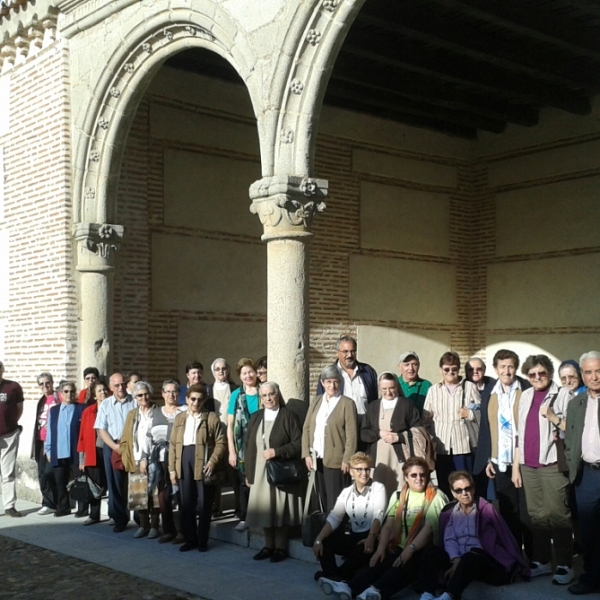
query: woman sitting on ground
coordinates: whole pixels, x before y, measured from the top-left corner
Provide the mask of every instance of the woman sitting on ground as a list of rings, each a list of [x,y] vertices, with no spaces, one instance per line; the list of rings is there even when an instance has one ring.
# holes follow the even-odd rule
[[[449,479],[450,488],[455,500],[446,507],[440,517],[440,535],[441,545],[428,547],[424,552],[423,563],[416,588],[422,592],[421,600],[434,600],[440,570],[445,571],[445,577],[448,581],[446,591],[440,596],[440,600],[459,600],[463,592],[472,580],[477,580],[494,585],[504,585],[509,583],[518,575],[529,578],[529,569],[524,561],[514,538],[508,527],[491,503],[482,498],[475,498],[475,485],[472,475],[465,471],[458,471],[450,474]]]
[[[361,571],[348,581],[337,582],[327,578],[321,578],[318,583],[325,594],[332,594],[342,600],[351,600],[352,596],[364,600],[387,600],[416,579],[424,562],[424,549],[436,541],[439,528],[439,516],[448,498],[430,482],[430,470],[426,461],[420,457],[410,457],[404,464],[403,469],[406,482],[400,492],[396,492],[392,499],[385,523],[382,529],[377,548],[369,563],[370,568]]]
[[[254,560],[264,560],[268,558],[274,563],[284,560],[287,555],[288,528],[301,524],[302,519],[303,481],[293,485],[279,486],[271,485],[267,479],[267,462],[273,459],[292,460],[299,462],[300,456],[302,434],[296,416],[290,411],[286,409],[279,386],[272,382],[265,382],[258,388],[263,408],[252,416],[249,425],[245,452],[246,462],[246,480],[250,489],[247,518],[247,526],[252,527],[263,527],[265,535],[265,547],[254,556]]]
[[[357,452],[350,458],[350,473],[354,483],[343,490],[337,500],[333,510],[328,514],[326,523],[316,538],[313,547],[313,551],[321,566],[321,570],[314,575],[317,580],[323,577],[336,581],[348,580],[362,567],[367,565],[375,550],[387,503],[386,489],[382,483],[372,481],[370,475],[372,464],[371,458],[363,452]],[[340,567],[337,566],[335,555],[341,555],[346,559]],[[351,530],[346,532],[346,527],[342,526],[348,520]]]

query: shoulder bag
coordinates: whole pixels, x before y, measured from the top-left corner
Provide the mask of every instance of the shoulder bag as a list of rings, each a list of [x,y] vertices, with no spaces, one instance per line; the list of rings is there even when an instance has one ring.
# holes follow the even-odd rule
[[[281,458],[273,458],[266,461],[266,472],[269,485],[279,487],[292,485],[300,483],[304,478],[304,471],[301,459],[290,459],[286,460]],[[264,423],[264,415],[262,421],[262,434],[263,450],[266,450]]]

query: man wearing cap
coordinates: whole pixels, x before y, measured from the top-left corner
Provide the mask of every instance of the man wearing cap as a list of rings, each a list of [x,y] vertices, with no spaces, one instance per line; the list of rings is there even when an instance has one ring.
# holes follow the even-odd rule
[[[398,364],[401,374],[398,378],[403,396],[410,400],[416,407],[422,416],[425,399],[428,391],[431,386],[431,382],[420,378],[418,374],[420,366],[420,359],[415,351],[407,351],[400,355]]]

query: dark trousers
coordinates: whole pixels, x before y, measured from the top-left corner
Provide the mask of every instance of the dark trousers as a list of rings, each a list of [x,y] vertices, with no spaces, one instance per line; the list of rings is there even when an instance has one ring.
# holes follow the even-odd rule
[[[450,473],[454,471],[462,470],[473,473],[473,456],[470,454],[450,454],[446,455],[438,454],[436,460],[436,472],[438,480],[438,486],[451,500],[452,496],[448,480]]]
[[[44,452],[44,447],[42,443],[37,461],[38,478],[40,490],[42,495],[42,506],[52,509],[56,509],[57,501],[57,492],[55,479],[53,469]]]
[[[181,503],[181,512],[182,532],[187,542],[200,547],[206,546],[208,542],[214,496],[214,487],[194,479],[195,451],[195,446],[183,446],[181,465],[181,477],[179,484]]]
[[[531,527],[531,521],[528,513],[524,488],[516,488],[512,482],[511,478],[512,474],[512,467],[509,466],[505,473],[499,472],[496,466],[495,486],[498,502],[499,512],[506,522],[517,542],[519,548],[523,548],[528,559],[531,561],[533,554],[533,535]]]
[[[75,474],[70,458],[58,459],[58,466],[53,467],[53,471],[56,484],[57,494],[57,501],[56,514],[61,515],[68,514],[71,512],[69,495],[67,489],[67,485]]]
[[[395,552],[387,555],[383,562],[377,563],[374,567],[370,567],[359,572],[348,584],[351,589],[354,597],[359,594],[372,585],[380,592],[382,600],[386,600],[415,581],[421,569],[423,551],[417,551],[406,564],[396,567],[393,566],[394,561],[400,556],[402,549],[398,547]]]
[[[237,500],[239,503],[239,517],[242,522],[246,520],[250,489],[246,484],[246,478],[245,474],[236,469],[237,473],[236,489],[237,487]]]
[[[130,512],[127,505],[127,474],[125,471],[113,470],[111,460],[112,449],[106,444],[103,448],[103,455],[106,478],[109,497],[109,517],[114,519],[116,526],[122,527],[126,526],[130,519]]]
[[[329,513],[334,507],[336,501],[342,490],[350,484],[350,479],[349,475],[345,474],[339,469],[332,469],[324,466],[322,459],[317,459],[316,481],[316,485],[318,493],[326,513]]]
[[[159,483],[158,490],[158,497],[160,513],[162,521],[163,534],[175,534],[177,533],[175,524],[171,498],[172,494],[172,486],[170,481],[164,480]]]
[[[333,533],[323,540],[323,553],[319,560],[324,577],[340,581],[349,579],[362,567],[367,565],[372,555],[364,553],[364,545],[358,543],[367,537],[370,532],[355,533],[351,532],[347,533],[344,530],[344,523],[333,532]],[[341,566],[337,567],[335,555],[340,555],[346,559]]]
[[[472,581],[477,580],[493,585],[504,585],[510,583],[510,576],[503,566],[491,556],[481,549],[474,549],[463,555],[453,575],[448,583],[446,591],[456,600],[460,599],[463,592]],[[428,592],[435,595],[439,573],[448,569],[451,565],[450,558],[444,549],[436,545],[430,545],[423,549],[422,567],[414,588],[421,592]]]
[[[96,447],[96,466],[91,466],[85,467],[85,472],[87,476],[99,486],[106,489],[106,478],[103,454],[103,451],[101,447]],[[101,499],[97,498],[89,501],[82,505],[83,510],[87,510],[89,507],[89,515],[91,519],[99,521],[101,517]]]
[[[575,483],[575,490],[581,537],[584,572],[580,577],[580,582],[595,588],[600,588],[600,470],[595,470],[584,464]]]

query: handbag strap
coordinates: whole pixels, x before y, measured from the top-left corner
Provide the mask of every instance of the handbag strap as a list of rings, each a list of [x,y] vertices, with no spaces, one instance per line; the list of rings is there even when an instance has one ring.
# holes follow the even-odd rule
[[[319,507],[321,512],[325,512],[322,502],[322,498],[318,492],[318,486],[316,476],[316,470],[310,470],[309,481],[306,494],[302,519],[303,522],[305,522],[307,518],[310,505],[310,502],[313,490],[317,493],[317,497],[319,502]]]
[[[265,425],[264,427],[265,420],[265,416],[263,413],[263,418],[261,422],[262,432],[262,439],[263,451],[266,451],[265,436]]]

